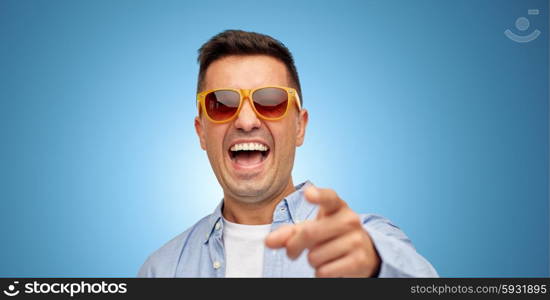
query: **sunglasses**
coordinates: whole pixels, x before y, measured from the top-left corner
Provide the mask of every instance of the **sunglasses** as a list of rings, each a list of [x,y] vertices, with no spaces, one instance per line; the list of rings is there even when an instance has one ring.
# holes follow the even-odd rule
[[[197,94],[197,102],[199,106],[199,114],[201,108],[209,120],[215,123],[224,123],[232,120],[239,114],[245,98],[249,100],[253,109],[257,116],[265,120],[273,121],[281,119],[285,117],[291,105],[291,101],[295,102],[299,110],[301,110],[300,100],[296,90],[288,87],[272,86],[253,89],[217,89],[205,91]]]

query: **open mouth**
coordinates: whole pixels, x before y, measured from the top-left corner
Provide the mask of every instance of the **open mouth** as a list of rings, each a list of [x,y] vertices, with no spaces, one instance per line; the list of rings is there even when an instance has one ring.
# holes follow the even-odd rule
[[[266,160],[270,152],[270,150],[268,146],[262,143],[254,142],[248,142],[244,143],[237,143],[230,147],[229,152],[229,156],[234,163],[238,166],[248,168],[256,166],[260,164]]]

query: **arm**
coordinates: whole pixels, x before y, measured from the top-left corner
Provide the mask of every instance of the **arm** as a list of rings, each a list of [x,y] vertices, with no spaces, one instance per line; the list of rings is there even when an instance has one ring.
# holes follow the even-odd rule
[[[378,277],[438,277],[437,272],[427,260],[418,253],[407,236],[399,228],[383,217],[375,215],[361,215],[361,220],[364,228],[368,233],[372,240],[378,254],[381,260]]]
[[[288,257],[295,260],[305,249],[309,249],[308,261],[315,270],[318,277],[433,277],[438,275],[431,265],[417,253],[412,244],[402,231],[387,220],[377,216],[371,215],[358,216],[333,190],[310,187],[304,192],[307,201],[319,205],[319,210],[316,219],[294,225],[284,226],[273,232],[266,238],[266,245],[271,248],[286,248]]]

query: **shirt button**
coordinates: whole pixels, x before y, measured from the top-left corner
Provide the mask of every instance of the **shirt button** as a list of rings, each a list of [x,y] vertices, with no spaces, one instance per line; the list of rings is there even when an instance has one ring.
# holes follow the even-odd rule
[[[221,226],[219,222],[217,224],[216,222],[215,229],[218,230],[222,227]]]
[[[218,261],[214,261],[213,266],[214,269],[219,269],[221,267],[221,263]]]

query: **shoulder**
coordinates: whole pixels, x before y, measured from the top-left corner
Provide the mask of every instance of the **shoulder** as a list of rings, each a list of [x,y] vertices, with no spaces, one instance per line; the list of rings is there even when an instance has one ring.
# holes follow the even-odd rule
[[[178,263],[182,255],[186,248],[202,241],[207,233],[209,225],[209,218],[212,216],[210,215],[203,218],[185,231],[172,239],[151,254],[149,256],[141,267],[138,273],[138,277],[175,277]]]
[[[418,253],[411,241],[402,230],[385,217],[373,214],[364,214],[360,216],[364,229],[368,232],[381,259],[381,263],[379,277],[437,277],[438,275],[436,271],[429,261]]]
[[[389,236],[394,237],[406,243],[410,243],[410,240],[402,230],[390,220],[382,216],[375,214],[360,214],[360,218],[364,228],[370,233],[377,232],[384,234],[385,236]]]

